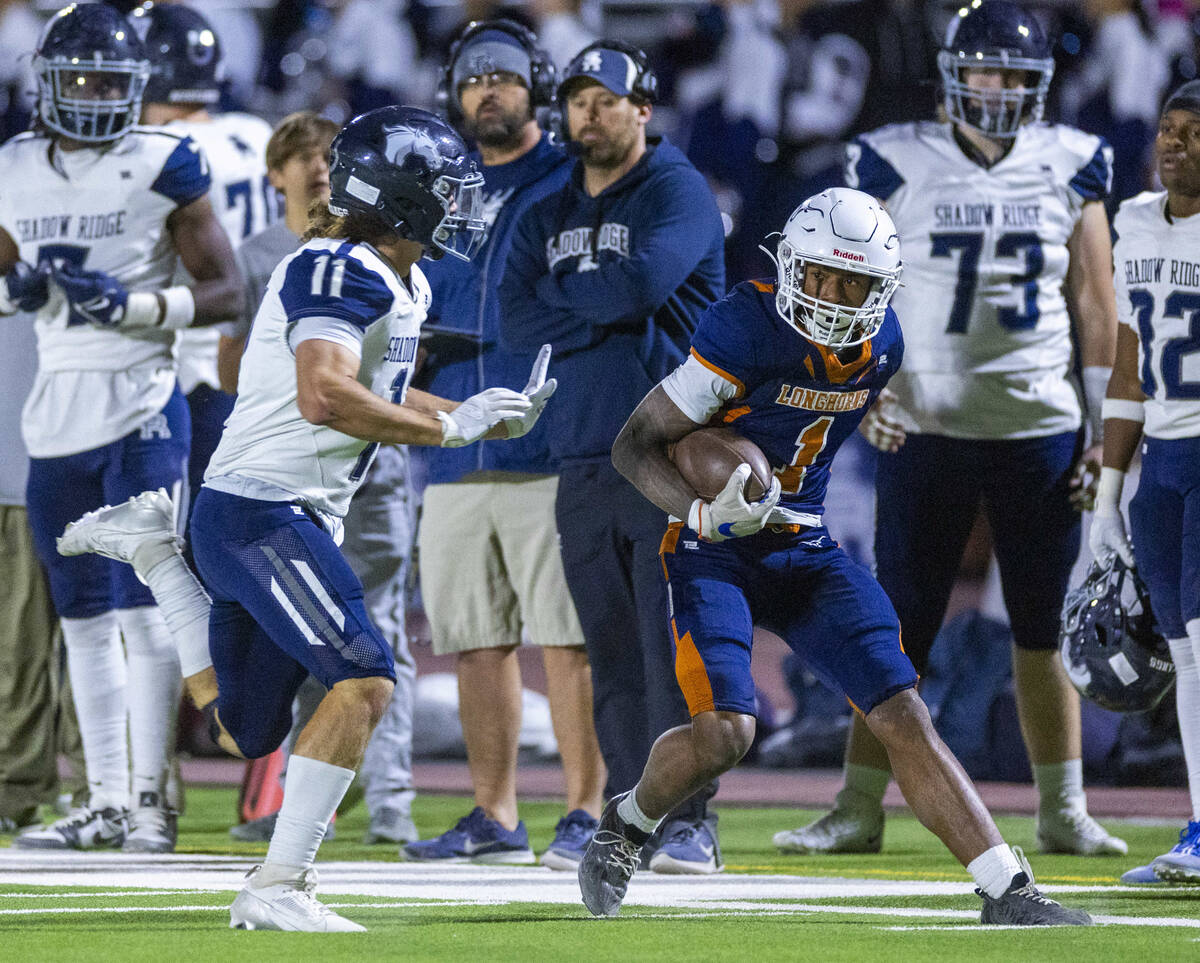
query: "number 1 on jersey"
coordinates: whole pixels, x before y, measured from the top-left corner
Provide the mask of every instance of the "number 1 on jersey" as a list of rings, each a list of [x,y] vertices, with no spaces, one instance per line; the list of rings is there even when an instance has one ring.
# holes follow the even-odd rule
[[[808,467],[812,465],[826,445],[829,430],[835,419],[831,416],[822,416],[807,426],[801,431],[796,440],[797,449],[790,464],[776,472],[780,482],[782,492],[786,494],[795,494],[801,489]]]

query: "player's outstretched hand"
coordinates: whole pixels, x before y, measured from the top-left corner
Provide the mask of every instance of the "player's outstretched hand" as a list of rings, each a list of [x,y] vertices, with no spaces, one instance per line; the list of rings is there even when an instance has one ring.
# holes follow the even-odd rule
[[[451,412],[438,412],[437,416],[443,425],[442,447],[461,447],[479,440],[500,422],[522,417],[531,407],[530,398],[523,393],[504,388],[489,388],[464,400]]]
[[[1098,507],[1089,530],[1089,547],[1096,560],[1102,560],[1115,552],[1128,568],[1133,568],[1135,564],[1133,549],[1120,510],[1104,507]]]
[[[62,291],[69,305],[68,325],[88,324],[105,328],[117,328],[125,317],[129,293],[123,284],[111,275],[100,271],[87,271],[68,264],[51,265],[50,271],[52,280]]]
[[[543,344],[534,363],[530,377],[522,393],[530,400],[530,408],[518,418],[505,419],[505,425],[510,439],[525,435],[533,428],[557,386],[556,379],[545,379],[551,354],[551,344]]]
[[[896,395],[888,389],[884,388],[859,425],[859,431],[871,445],[881,451],[893,453],[905,444],[906,436],[905,430],[898,418],[899,407]]]
[[[744,487],[751,473],[751,466],[743,462],[734,470],[722,491],[710,503],[697,498],[689,511],[688,526],[703,539],[714,542],[755,534],[765,526],[781,495],[779,478],[773,477],[771,489],[757,501],[748,504],[744,495]]]
[[[9,315],[17,311],[34,312],[43,307],[49,298],[49,268],[35,267],[18,260],[0,282],[0,314]]]

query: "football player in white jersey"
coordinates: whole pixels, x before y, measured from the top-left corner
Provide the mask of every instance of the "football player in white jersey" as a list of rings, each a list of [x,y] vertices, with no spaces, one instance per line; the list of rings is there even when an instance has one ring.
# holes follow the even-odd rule
[[[90,805],[47,829],[21,837],[20,846],[58,848],[124,847],[136,852],[172,849],[174,835],[163,802],[166,747],[179,696],[178,659],[152,595],[127,569],[96,558],[64,559],[54,551],[54,540],[79,512],[151,487],[180,488],[188,452],[189,426],[185,402],[178,390],[172,348],[176,330],[191,324],[232,319],[240,304],[240,279],[228,241],[208,202],[209,176],[203,152],[186,136],[135,126],[149,67],[143,46],[124,18],[105,4],[69,6],[49,21],[34,59],[39,89],[38,127],[0,147],[0,272],[7,272],[0,296],[0,311],[36,310],[39,363],[36,380],[23,412],[23,434],[32,459],[28,485],[29,520],[63,628],[90,785]],[[189,286],[171,283],[180,260],[195,279]],[[132,824],[125,817],[131,800],[130,755],[132,759]]]
[[[1039,21],[1008,0],[975,0],[958,11],[939,59],[947,121],[896,124],[865,134],[848,146],[847,183],[884,200],[906,246],[906,282],[893,301],[907,342],[903,366],[863,431],[881,451],[877,468],[876,574],[899,613],[906,651],[922,674],[942,621],[970,531],[982,504],[990,524],[1013,636],[1013,665],[1020,725],[1039,792],[1037,835],[1042,851],[1090,854],[1125,853],[1128,848],[1088,816],[1082,784],[1080,704],[1057,655],[1059,615],[1082,537],[1077,493],[1085,466],[1099,473],[1099,409],[1115,349],[1115,305],[1111,279],[1111,244],[1103,201],[1111,186],[1111,151],[1100,138],[1040,120],[1054,64]],[[887,753],[856,715],[847,748],[846,782],[833,811],[801,829],[776,833],[775,842],[783,851],[879,851],[884,819],[881,802],[891,773]],[[1078,343],[1091,446],[1084,452],[1079,388],[1073,375],[1072,335]]]
[[[279,746],[290,728],[293,695],[310,672],[329,690],[292,749],[283,800],[264,864],[256,868],[231,908],[231,926],[312,931],[361,930],[315,900],[313,860],[329,820],[350,784],[370,735],[391,699],[395,676],[392,651],[366,613],[362,585],[336,547],[342,518],[380,443],[462,446],[481,439],[519,437],[533,426],[556,384],[544,379],[550,348],[541,350],[525,392],[492,387],[458,404],[408,388],[430,289],[416,262],[423,254],[469,256],[483,237],[479,176],[460,137],[436,115],[413,107],[384,107],[353,119],[331,146],[331,193],[327,209],[314,208],[304,245],[275,269],[250,333],[237,402],[196,501],[191,541],[204,588],[198,584],[176,546],[166,494],[153,491],[84,517],[65,532],[58,549],[68,555],[92,551],[130,563],[155,594],[176,639],[188,691],[207,716],[213,736],[225,749],[247,757],[263,756]]]
[[[264,230],[277,214],[278,198],[266,175],[265,151],[272,129],[263,119],[241,112],[211,113],[219,99],[225,67],[220,39],[197,9],[184,5],[148,2],[133,11],[129,18],[147,46],[152,72],[144,94],[141,121],[148,125],[161,125],[192,138],[205,151],[212,180],[210,200],[235,249],[245,239]],[[192,440],[188,470],[189,491],[198,492],[205,471],[233,405],[233,396],[222,391],[218,371],[218,348],[223,332],[214,327],[181,331],[177,344],[180,385],[188,403],[192,424]]]
[[[1126,872],[1122,882],[1200,882],[1200,592],[1200,435],[1200,341],[1196,336],[1200,297],[1200,81],[1190,81],[1169,96],[1161,116],[1156,140],[1157,170],[1166,191],[1142,194],[1123,202],[1113,222],[1117,236],[1114,257],[1119,322],[1116,359],[1103,406],[1103,461],[1089,543],[1097,560],[1116,552],[1127,566],[1135,564],[1149,591],[1152,609],[1175,663],[1177,712],[1187,768],[1192,812],[1176,846],[1149,864]],[[1120,510],[1121,489],[1139,441],[1142,445],[1142,469],[1136,493],[1129,507],[1131,545]]]

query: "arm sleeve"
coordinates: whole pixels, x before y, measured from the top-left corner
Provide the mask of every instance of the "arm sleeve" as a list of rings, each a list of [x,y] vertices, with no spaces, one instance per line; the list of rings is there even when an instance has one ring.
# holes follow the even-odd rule
[[[846,145],[846,165],[844,178],[846,186],[860,190],[886,202],[904,183],[903,176],[863,138],[857,138]]]
[[[501,311],[500,322],[500,340],[505,347],[514,351],[535,351],[544,343],[550,343],[556,356],[591,345],[592,325],[565,307],[550,307],[536,296],[535,289],[539,281],[549,270],[538,212],[540,206],[536,205],[524,213],[518,222],[500,286]]]
[[[693,352],[684,362],[663,380],[662,387],[670,399],[695,423],[703,425],[727,402],[738,396],[739,388],[722,373],[707,365]]]
[[[1068,184],[1084,201],[1097,200],[1105,200],[1111,192],[1113,172],[1113,150],[1106,141],[1100,138],[1100,144],[1089,161],[1075,173]]]
[[[350,322],[337,318],[314,316],[308,316],[289,326],[288,333],[288,344],[293,354],[300,343],[309,340],[317,339],[331,342],[346,348],[361,358],[364,334],[363,329]]]
[[[355,258],[344,254],[316,249],[306,249],[296,255],[288,265],[279,294],[290,325],[306,317],[332,318],[344,321],[363,330],[392,310],[395,298],[381,275]]]
[[[198,144],[189,137],[184,137],[169,155],[160,173],[151,186],[151,190],[168,198],[179,207],[185,206],[210,192],[211,180],[207,158]]]
[[[558,275],[549,272],[536,282],[537,298],[551,308],[566,309],[596,326],[627,320],[641,320],[659,309],[693,272],[710,246],[710,238],[723,236],[720,217],[707,184],[698,172],[677,168],[684,176],[664,177],[636,201],[642,219],[630,225],[629,257],[604,259],[596,270]]]

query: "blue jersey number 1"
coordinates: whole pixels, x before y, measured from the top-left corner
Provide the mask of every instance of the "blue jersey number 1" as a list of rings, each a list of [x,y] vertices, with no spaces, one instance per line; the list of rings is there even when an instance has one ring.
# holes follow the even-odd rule
[[[379,446],[378,442],[371,442],[366,445],[360,454],[349,476],[350,481],[355,482],[360,480],[373,460]],[[398,403],[398,395],[403,389],[407,372],[407,367],[398,372],[391,384],[388,400],[393,403]]]

